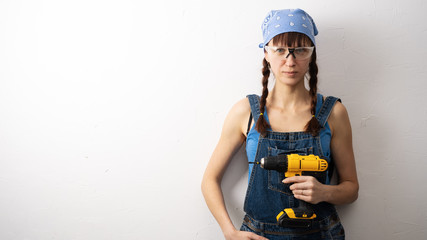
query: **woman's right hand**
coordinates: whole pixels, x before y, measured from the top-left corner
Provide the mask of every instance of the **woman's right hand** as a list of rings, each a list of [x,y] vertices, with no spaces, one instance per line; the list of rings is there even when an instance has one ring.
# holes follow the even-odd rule
[[[241,231],[235,230],[237,231],[234,231],[227,236],[225,236],[227,240],[268,240],[267,238],[263,237],[251,232]]]

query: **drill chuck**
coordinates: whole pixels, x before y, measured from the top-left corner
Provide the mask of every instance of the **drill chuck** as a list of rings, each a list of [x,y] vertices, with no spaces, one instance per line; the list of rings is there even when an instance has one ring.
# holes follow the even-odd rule
[[[279,172],[286,172],[288,168],[288,161],[286,155],[280,155],[276,156],[271,156],[267,158],[262,158],[260,161],[260,163],[261,167],[267,170],[275,170]]]

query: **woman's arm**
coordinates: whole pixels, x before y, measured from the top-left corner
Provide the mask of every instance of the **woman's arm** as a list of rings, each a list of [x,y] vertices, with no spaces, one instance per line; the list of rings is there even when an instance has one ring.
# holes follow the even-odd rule
[[[338,101],[335,105],[329,118],[329,123],[332,131],[331,148],[332,154],[338,174],[338,182],[339,184],[332,188],[334,186],[327,186],[330,190],[326,192],[325,201],[335,204],[344,204],[354,202],[358,197],[359,184],[358,182],[352,140],[352,133],[351,126],[347,111],[343,104]]]
[[[338,175],[338,185],[325,185],[318,182],[315,178],[306,176],[293,177],[285,179],[283,183],[293,183],[290,188],[293,192],[296,198],[315,204],[323,201],[338,205],[350,203],[357,199],[359,186],[357,177],[355,161],[352,143],[352,135],[350,121],[345,107],[339,102],[337,102],[334,107],[328,121],[332,131],[331,148],[332,154]]]
[[[234,226],[227,212],[221,188],[221,181],[224,173],[235,152],[240,148],[245,140],[245,126],[250,114],[250,106],[247,99],[243,99],[236,104],[235,104],[229,113],[224,123],[220,139],[211,157],[204,174],[202,182],[202,192],[206,202],[211,212],[219,224],[223,232],[226,239],[266,239],[251,233],[238,231]]]

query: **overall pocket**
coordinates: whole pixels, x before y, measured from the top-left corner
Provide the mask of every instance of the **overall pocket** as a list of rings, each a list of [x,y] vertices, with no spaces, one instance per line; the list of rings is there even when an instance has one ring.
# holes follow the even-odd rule
[[[291,190],[289,189],[290,185],[291,184],[285,184],[281,181],[283,181],[285,177],[284,173],[280,173],[274,170],[268,170],[268,188],[271,190],[279,192],[285,194],[289,195],[293,195]],[[306,155],[311,154],[311,152],[312,148],[304,148],[289,150],[284,150],[276,148],[271,148],[271,146],[268,150],[268,156],[275,156],[283,154],[297,154]]]

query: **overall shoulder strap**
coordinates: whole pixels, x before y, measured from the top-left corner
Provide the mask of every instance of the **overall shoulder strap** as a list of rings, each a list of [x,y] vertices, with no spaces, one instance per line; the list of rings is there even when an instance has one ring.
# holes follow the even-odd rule
[[[248,95],[247,97],[249,100],[250,105],[251,109],[251,113],[255,122],[257,122],[260,112],[260,97],[258,95],[252,94],[253,95]]]
[[[254,119],[255,124],[258,120],[260,112],[259,105],[260,104],[259,101],[260,97],[258,95],[252,94],[253,95],[248,95],[247,97],[249,100],[250,105],[251,109],[251,112],[248,123],[247,134],[249,133],[251,124],[252,123],[252,119]]]
[[[329,96],[328,96],[323,103],[319,112],[317,116],[317,119],[322,128],[325,127],[327,120],[331,113],[333,107],[337,100],[341,102],[341,99],[335,97]]]

